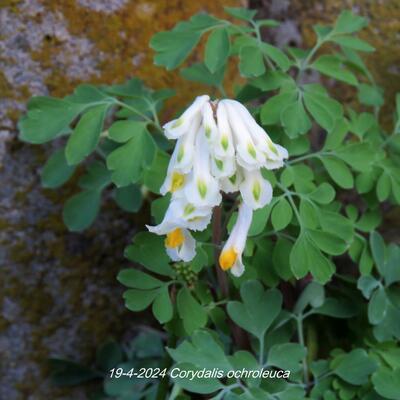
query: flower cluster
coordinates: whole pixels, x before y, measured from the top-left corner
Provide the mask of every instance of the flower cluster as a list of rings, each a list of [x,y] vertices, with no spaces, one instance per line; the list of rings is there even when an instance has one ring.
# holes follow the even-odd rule
[[[268,204],[272,198],[272,186],[261,174],[261,168],[274,169],[281,167],[284,159],[288,156],[286,149],[272,142],[267,133],[259,126],[246,108],[239,102],[227,99],[211,102],[209,96],[205,95],[196,98],[190,107],[178,118],[164,125],[166,138],[177,140],[169,165],[166,178],[161,188],[161,194],[172,193],[172,199],[163,220],[158,226],[148,226],[149,231],[166,236],[165,245],[168,254],[173,261],[191,261],[196,253],[196,243],[189,231],[204,231],[210,222],[213,208],[222,202],[221,192],[229,193],[240,192],[242,199],[236,223],[220,255],[219,263],[222,270],[230,270],[236,277],[243,273],[242,253],[244,249],[253,211]]]

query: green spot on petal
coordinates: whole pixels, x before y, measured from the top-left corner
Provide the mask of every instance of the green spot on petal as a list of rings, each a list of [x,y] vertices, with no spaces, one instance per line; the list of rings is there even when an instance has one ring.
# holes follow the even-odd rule
[[[180,146],[177,157],[177,161],[180,162],[181,162],[182,158],[183,160],[184,152],[184,147],[182,146]]]
[[[217,167],[219,170],[223,170],[224,164],[222,160],[215,159],[215,163]]]
[[[212,129],[208,126],[206,126],[205,129],[205,134],[207,138],[210,138],[211,130]]]
[[[236,174],[232,175],[230,178],[229,176],[229,181],[233,184],[235,184],[237,177],[237,175]]]
[[[186,216],[194,212],[195,208],[195,206],[191,204],[187,204],[184,209],[184,216]]]
[[[223,136],[221,140],[221,144],[223,148],[226,151],[227,150],[229,145],[229,141],[227,136]]]
[[[254,144],[248,143],[247,150],[250,155],[255,159],[256,159],[256,151],[253,145]]]
[[[172,128],[176,128],[182,125],[183,123],[183,118],[178,118],[172,126]]]
[[[204,181],[200,180],[197,183],[197,185],[198,191],[201,197],[202,198],[204,199],[207,193],[207,186]]]
[[[276,148],[272,142],[268,142],[268,146],[271,151],[277,155],[279,155],[279,154]]]
[[[261,186],[259,181],[255,181],[253,185],[253,189],[252,192],[253,196],[256,201],[259,201],[261,193]]]

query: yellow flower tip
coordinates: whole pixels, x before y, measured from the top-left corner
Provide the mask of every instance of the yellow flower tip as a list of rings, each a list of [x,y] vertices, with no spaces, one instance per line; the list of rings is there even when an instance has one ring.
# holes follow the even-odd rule
[[[172,176],[170,192],[174,192],[181,188],[184,185],[185,181],[185,176],[182,174],[178,172],[174,172]]]
[[[231,268],[232,268],[236,261],[237,257],[237,253],[233,248],[229,248],[231,249],[226,250],[221,253],[219,258],[219,262],[221,269],[225,271]]]
[[[185,239],[182,230],[183,229],[177,228],[176,229],[168,233],[165,240],[165,246],[170,248],[174,248],[178,247],[182,245]]]

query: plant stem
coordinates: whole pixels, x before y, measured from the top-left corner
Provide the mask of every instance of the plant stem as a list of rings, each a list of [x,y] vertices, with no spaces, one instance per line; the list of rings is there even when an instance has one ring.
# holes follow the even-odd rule
[[[305,348],[305,344],[303,330],[303,315],[301,314],[296,317],[296,318],[299,342]],[[306,355],[303,359],[303,370],[304,382],[307,387],[308,384],[308,368]]]

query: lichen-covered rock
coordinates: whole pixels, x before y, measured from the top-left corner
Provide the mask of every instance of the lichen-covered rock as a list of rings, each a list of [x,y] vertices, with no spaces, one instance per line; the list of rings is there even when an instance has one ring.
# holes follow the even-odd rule
[[[105,83],[122,82],[134,76],[143,78],[148,86],[156,88],[171,87],[179,88],[179,96],[170,105],[174,107],[193,97],[193,93],[201,90],[200,86],[182,81],[178,74],[154,66],[148,43],[154,32],[171,28],[177,22],[203,10],[222,16],[223,5],[239,5],[238,0],[227,0],[222,3],[208,0],[192,2],[171,1],[93,0],[9,0],[2,3],[0,12],[0,171],[2,184],[0,188],[0,355],[0,399],[16,400],[69,399],[84,399],[86,394],[80,389],[75,391],[54,389],[48,382],[47,357],[61,356],[85,362],[92,361],[95,347],[110,335],[122,340],[137,329],[137,315],[125,311],[121,294],[123,290],[114,278],[125,262],[122,255],[134,232],[143,222],[134,217],[120,213],[111,199],[105,199],[101,215],[92,228],[81,234],[69,233],[64,227],[61,216],[62,204],[76,189],[74,181],[58,191],[40,189],[39,172],[53,145],[42,147],[25,145],[17,141],[16,122],[30,96],[42,94],[61,96],[69,94],[79,82]]]

